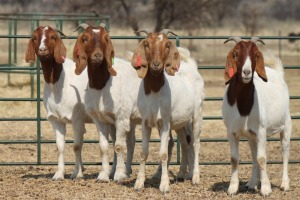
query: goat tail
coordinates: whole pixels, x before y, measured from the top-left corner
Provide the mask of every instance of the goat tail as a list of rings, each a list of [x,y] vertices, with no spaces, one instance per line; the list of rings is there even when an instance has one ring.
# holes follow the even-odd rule
[[[282,72],[284,71],[283,66],[281,60],[279,57],[275,56],[276,55],[269,50],[267,50],[263,52],[265,66],[276,70],[276,71],[284,73]]]
[[[188,49],[180,47],[177,47],[177,49],[180,55],[181,59],[182,60],[186,62],[188,62],[190,58],[190,51]]]

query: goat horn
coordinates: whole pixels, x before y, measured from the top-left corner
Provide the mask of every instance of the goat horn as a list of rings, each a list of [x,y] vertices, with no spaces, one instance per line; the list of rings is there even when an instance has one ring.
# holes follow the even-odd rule
[[[146,29],[137,31],[133,32],[137,34],[139,33],[142,33],[143,32],[147,34],[147,37],[149,35],[150,31],[149,29]]]
[[[55,29],[56,32],[61,33],[59,34],[65,37],[67,37],[63,32],[58,29]]]
[[[106,30],[106,24],[104,23],[100,23],[100,25],[98,26],[105,28]]]
[[[229,41],[235,41],[237,43],[243,40],[239,37],[237,36],[233,36],[235,37],[231,37],[227,39],[224,43],[224,44],[228,42]]]
[[[258,42],[257,41],[262,43],[264,45],[266,44],[258,37],[254,37],[256,36],[252,37],[250,41],[254,43]]]
[[[87,29],[85,28],[89,27],[89,25],[85,23],[82,23],[78,25],[78,27],[72,32],[76,32],[79,28]]]
[[[175,36],[177,36],[177,34],[175,34],[172,30],[168,29],[164,29],[159,32],[167,35],[170,33],[174,35]]]

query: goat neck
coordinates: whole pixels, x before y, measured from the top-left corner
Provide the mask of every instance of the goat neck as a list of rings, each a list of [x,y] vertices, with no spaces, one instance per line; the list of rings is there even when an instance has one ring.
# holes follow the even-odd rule
[[[41,64],[43,72],[45,82],[47,82],[49,84],[54,84],[59,80],[62,70],[63,67],[62,64],[57,63],[54,58],[53,59],[46,61],[42,61],[41,59]]]
[[[155,92],[153,93],[159,92],[161,88],[162,88],[165,82],[165,79],[163,69],[158,73],[153,73],[150,68],[147,73],[144,79],[143,78],[144,84],[144,90],[146,95],[150,94],[151,92]]]
[[[89,84],[90,88],[100,90],[104,88],[111,75],[110,74],[107,68],[107,63],[105,59],[103,60],[101,64],[99,64],[92,62],[89,58],[88,60],[88,70]]]
[[[249,115],[252,109],[254,102],[254,95],[255,87],[253,83],[253,79],[248,83],[247,84],[243,84],[236,75],[231,82],[228,87],[227,93],[227,97],[229,105],[233,106],[236,101],[238,110],[241,116],[245,116]]]

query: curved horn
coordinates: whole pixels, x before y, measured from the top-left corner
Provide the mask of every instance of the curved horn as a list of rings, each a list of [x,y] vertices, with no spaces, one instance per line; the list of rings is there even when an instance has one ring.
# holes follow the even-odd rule
[[[168,29],[164,29],[159,32],[167,35],[170,33],[174,35],[175,36],[177,36],[177,34],[175,34],[172,30]]]
[[[147,34],[147,37],[149,35],[150,31],[149,29],[143,29],[145,30],[140,30],[133,32],[137,34],[140,33],[142,33],[143,32]]]
[[[227,39],[224,43],[224,44],[228,42],[229,41],[235,41],[237,43],[243,40],[239,37],[237,36],[233,36],[235,37],[231,37]]]
[[[82,23],[78,25],[78,27],[72,32],[76,32],[79,28],[87,29],[85,28],[89,27],[89,25],[85,23]]]
[[[100,25],[98,26],[105,28],[106,30],[106,24],[104,23],[100,23]]]
[[[55,29],[56,32],[61,33],[59,34],[65,37],[67,37],[63,32],[58,29]]]
[[[252,37],[250,41],[254,43],[258,42],[257,41],[262,43],[264,46],[265,44],[259,37],[253,36],[255,37]]]

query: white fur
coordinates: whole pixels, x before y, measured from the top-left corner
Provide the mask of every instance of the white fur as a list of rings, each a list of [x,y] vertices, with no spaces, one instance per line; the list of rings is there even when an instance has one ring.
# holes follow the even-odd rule
[[[277,59],[273,59],[271,67],[265,67],[266,73],[268,78],[268,82],[264,82],[254,71],[254,83],[255,87],[254,96],[254,104],[249,116],[240,116],[239,112],[236,105],[230,106],[227,100],[227,94],[228,87],[226,88],[223,103],[222,113],[224,122],[227,128],[227,133],[231,149],[231,158],[238,162],[239,158],[238,145],[238,139],[244,135],[248,138],[253,160],[253,166],[251,179],[247,184],[248,187],[256,190],[260,180],[261,182],[261,194],[264,196],[271,194],[271,185],[266,172],[266,137],[278,132],[280,133],[282,145],[283,167],[282,183],[281,186],[284,191],[289,189],[288,167],[289,145],[291,130],[291,119],[289,111],[289,96],[288,89],[283,76],[283,67],[278,57]],[[229,194],[235,194],[238,190],[239,183],[237,166],[232,168],[232,174],[230,184],[228,191]],[[270,60],[268,57],[264,60]],[[251,134],[249,130],[253,131]]]
[[[75,67],[75,63],[67,57],[63,65],[63,69],[58,81],[54,84],[49,84],[45,81],[43,101],[47,112],[47,117],[53,128],[56,135],[56,142],[58,150],[58,169],[53,178],[55,180],[59,180],[64,179],[64,152],[65,144],[66,124],[71,122],[74,133],[74,149],[76,160],[75,169],[70,178],[79,178],[83,177],[82,172],[83,168],[81,155],[81,151],[83,143],[83,135],[86,131],[84,124],[86,122],[91,122],[91,119],[87,115],[84,108],[84,97],[88,78],[87,75],[87,70],[83,71],[81,77],[74,74]]]
[[[43,33],[41,41],[39,48],[39,49],[43,50],[47,47],[45,45],[46,33],[47,29],[48,31],[48,26],[47,26],[43,29]]]
[[[99,132],[100,138],[99,142],[102,156],[102,169],[98,176],[98,180],[107,182],[109,179],[109,171],[110,173],[108,158],[108,134],[109,130],[113,131],[113,137],[115,137],[115,150],[117,154],[117,164],[113,167],[112,174],[114,174],[114,180],[119,182],[126,177],[125,171],[125,167],[123,158],[123,154],[126,149],[125,142],[126,137],[129,158],[127,155],[126,170],[129,175],[131,172],[131,164],[133,151],[135,143],[134,133],[135,125],[140,122],[140,115],[137,108],[137,96],[138,90],[141,80],[136,76],[136,72],[129,62],[115,57],[114,69],[118,72],[117,76],[110,76],[104,88],[98,90],[88,87],[85,99],[85,107],[87,112],[91,117],[96,125]]]
[[[190,172],[192,173],[192,182],[198,185],[200,177],[198,164],[199,162],[200,135],[202,122],[202,105],[204,98],[204,83],[202,78],[197,70],[197,66],[194,60],[190,58],[186,58],[188,62],[181,61],[180,69],[174,76],[170,76],[165,73],[165,85],[156,93],[145,94],[143,81],[139,89],[138,100],[138,107],[142,117],[143,144],[142,145],[143,151],[141,155],[141,160],[139,172],[135,185],[135,189],[140,189],[144,186],[145,176],[145,163],[148,157],[149,141],[152,127],[157,127],[160,133],[161,145],[159,154],[162,165],[162,171],[160,187],[160,191],[164,193],[169,191],[169,179],[167,167],[169,132],[171,129],[176,131],[179,138],[183,138],[182,141],[186,140],[184,133],[189,133],[191,137],[191,144],[193,144],[194,151],[193,166]],[[185,174],[186,169],[180,168],[179,177]],[[187,162],[186,157],[183,162]]]

